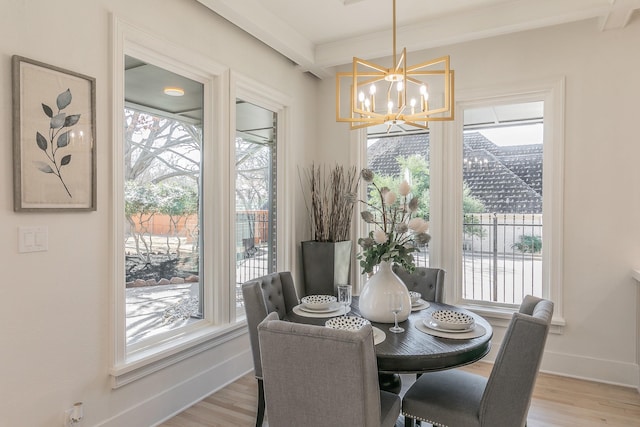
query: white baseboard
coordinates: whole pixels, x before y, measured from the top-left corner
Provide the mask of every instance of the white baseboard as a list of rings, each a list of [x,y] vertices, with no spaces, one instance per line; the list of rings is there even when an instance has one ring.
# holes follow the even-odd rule
[[[640,365],[633,363],[628,363],[588,357],[572,354],[568,354],[549,351],[545,351],[540,371],[551,374],[567,377],[635,388],[640,391]],[[495,360],[496,347],[481,361],[493,364]]]
[[[629,363],[588,357],[572,354],[568,354],[553,352],[545,352],[541,369],[544,372],[558,375],[587,380],[640,389],[640,366],[635,363]]]
[[[251,351],[248,349],[196,375],[170,387],[153,396],[97,425],[99,427],[116,427],[138,425],[155,426],[167,420],[216,391],[226,386],[253,369],[253,361]]]

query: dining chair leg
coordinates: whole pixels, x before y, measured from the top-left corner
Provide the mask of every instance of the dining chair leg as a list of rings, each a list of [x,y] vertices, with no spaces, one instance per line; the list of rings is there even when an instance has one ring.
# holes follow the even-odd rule
[[[264,419],[265,408],[264,387],[263,380],[258,378],[258,407],[256,419],[256,427],[262,427]]]
[[[380,390],[387,391],[395,394],[399,394],[402,388],[402,381],[400,375],[396,373],[378,372],[379,382],[379,386]]]
[[[404,427],[414,427],[414,419],[407,416],[405,416],[404,421]]]

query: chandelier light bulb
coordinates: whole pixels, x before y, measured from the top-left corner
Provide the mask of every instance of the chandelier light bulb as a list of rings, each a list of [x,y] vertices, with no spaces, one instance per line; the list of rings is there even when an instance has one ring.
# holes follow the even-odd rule
[[[376,91],[376,87],[373,83],[372,85],[371,83],[369,91],[371,95],[375,95]]]
[[[421,85],[420,89],[421,99],[421,108],[422,112],[424,112],[428,110],[428,106],[427,101],[429,96],[428,93],[426,85]]]

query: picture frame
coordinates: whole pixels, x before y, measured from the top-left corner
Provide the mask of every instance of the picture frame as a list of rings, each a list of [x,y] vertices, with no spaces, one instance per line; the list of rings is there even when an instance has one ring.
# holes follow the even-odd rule
[[[14,187],[14,211],[42,212],[47,211],[96,211],[96,145],[95,78],[20,56],[14,55],[12,59]]]

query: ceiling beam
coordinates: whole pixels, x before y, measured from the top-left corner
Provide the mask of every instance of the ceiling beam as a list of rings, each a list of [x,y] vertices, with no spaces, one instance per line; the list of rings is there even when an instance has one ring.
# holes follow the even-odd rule
[[[467,9],[461,12],[424,21],[419,24],[397,28],[398,47],[406,47],[409,52],[427,49],[538,28],[596,18],[601,29],[621,28],[628,24],[635,10],[640,9],[640,0],[515,0],[498,2],[481,9]],[[391,29],[369,33],[364,35],[316,45],[287,22],[271,11],[260,1],[216,0],[198,0],[201,4],[266,44],[300,66],[303,71],[307,71],[321,78],[334,77],[330,67],[350,64],[355,56],[364,59],[371,59],[389,56],[392,52]],[[338,0],[345,5],[358,2],[354,0]]]
[[[301,67],[305,71],[309,71],[321,77],[327,74],[324,70],[315,66],[315,47],[312,42],[307,39],[290,25],[257,2],[248,2],[233,0],[196,0],[214,12],[262,42],[266,44]]]

